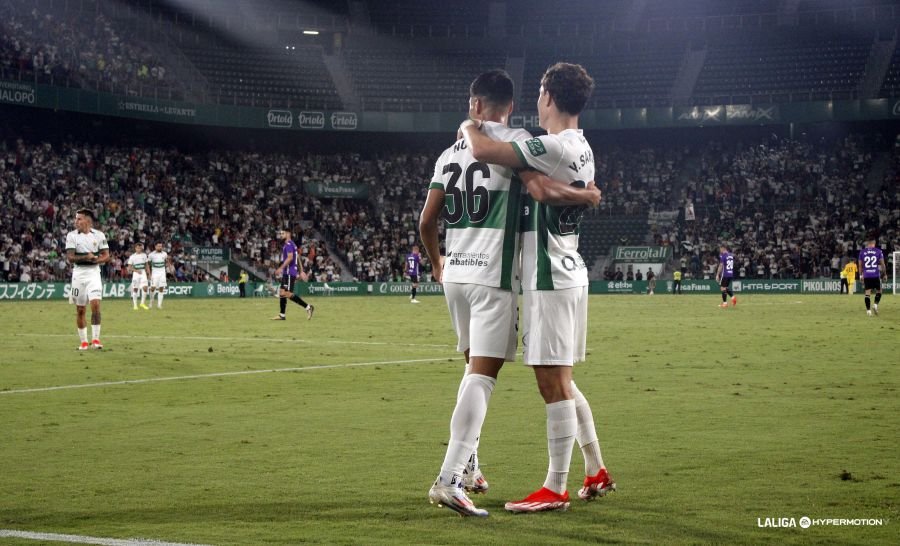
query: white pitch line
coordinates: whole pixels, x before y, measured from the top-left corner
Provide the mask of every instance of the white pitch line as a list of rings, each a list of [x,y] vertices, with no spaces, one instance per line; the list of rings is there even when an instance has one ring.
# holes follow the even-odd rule
[[[458,358],[459,354],[445,357],[424,359],[366,362],[323,365],[257,370],[248,370],[179,376],[125,380],[106,382],[20,389],[0,391],[0,395],[42,392],[86,388],[171,381],[234,376],[283,372],[293,372],[328,369],[362,367],[382,365],[392,365],[444,361],[450,359]]]
[[[0,538],[16,538],[34,540],[84,544],[93,544],[105,546],[205,546],[200,544],[168,542],[152,539],[135,538],[127,539],[119,539],[65,534],[32,532],[24,531],[0,529]]]
[[[442,348],[455,347],[455,345],[445,344],[426,344],[362,341],[292,339],[278,338],[240,337],[208,336],[170,336],[148,335],[124,335],[106,334],[102,338],[126,339],[186,340],[197,341],[220,341],[259,342],[302,343],[308,344],[321,343],[357,345],[401,346]],[[73,335],[67,334],[14,333],[13,337],[74,337]]]

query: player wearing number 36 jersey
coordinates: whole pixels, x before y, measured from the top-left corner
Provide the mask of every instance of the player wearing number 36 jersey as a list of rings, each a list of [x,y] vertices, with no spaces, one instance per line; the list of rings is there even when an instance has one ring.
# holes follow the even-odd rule
[[[590,406],[573,381],[573,365],[585,358],[587,326],[587,273],[585,265],[577,250],[580,227],[584,207],[553,203],[529,201],[523,209],[522,221],[523,239],[522,267],[524,328],[523,333],[524,360],[534,371],[539,391],[546,405],[549,469],[543,487],[521,500],[507,503],[505,509],[515,512],[566,510],[569,506],[567,480],[574,441],[578,441],[585,459],[586,478],[578,496],[587,501],[616,488],[603,463]],[[475,122],[465,121],[460,127],[476,159],[515,168],[537,170],[574,188],[593,188],[594,154],[579,128],[579,117],[594,87],[594,81],[580,65],[557,63],[547,69],[542,78],[537,105],[540,124],[547,132],[546,136],[503,143],[494,141]]]
[[[436,164],[434,175],[428,188],[443,190],[445,195],[446,253],[442,278],[444,283],[476,284],[510,291],[517,275],[519,213],[521,208],[521,182],[512,169],[476,161],[469,151],[464,141],[460,140],[441,155]],[[484,128],[486,135],[496,140],[505,140],[531,137],[524,129],[511,129],[499,123],[485,121]],[[495,356],[508,355],[507,350],[493,351]]]
[[[546,199],[558,199],[568,203],[595,203],[599,201],[599,192],[573,188],[534,172],[522,173],[521,182],[512,169],[476,160],[464,140],[459,140],[438,158],[420,221],[422,240],[432,265],[435,280],[442,282],[453,325],[458,337],[458,350],[466,353],[467,372],[460,384],[451,423],[451,434],[441,471],[429,493],[430,501],[465,516],[487,517],[487,511],[475,507],[465,492],[486,492],[489,486],[478,468],[476,450],[489,399],[504,361],[514,360],[516,346],[519,245],[519,228],[523,186]],[[526,132],[505,127],[512,108],[513,83],[506,71],[494,70],[480,75],[470,86],[470,117],[484,124],[485,135],[498,140],[527,140],[531,136]],[[440,255],[437,220],[442,216],[446,227],[446,258]]]

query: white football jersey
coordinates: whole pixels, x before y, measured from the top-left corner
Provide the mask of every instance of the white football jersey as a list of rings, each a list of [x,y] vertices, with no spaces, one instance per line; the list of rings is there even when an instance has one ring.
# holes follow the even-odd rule
[[[169,255],[164,251],[158,252],[154,250],[149,255],[149,260],[151,264],[153,273],[155,275],[160,274],[164,274],[167,261]]]
[[[446,255],[442,279],[447,282],[481,285],[510,290],[518,273],[519,243],[518,228],[522,196],[521,183],[511,168],[476,161],[462,138],[444,151],[436,163],[429,189],[439,189],[445,191],[445,205],[442,216],[446,224]],[[521,129],[511,129],[499,123],[485,122],[483,129],[486,135],[497,141],[526,140],[532,135]]]
[[[126,264],[132,267],[134,273],[142,274],[146,274],[148,259],[147,253],[140,252],[142,253],[133,253],[128,259]]]
[[[586,206],[553,206],[542,204],[526,196],[522,214],[522,287],[527,290],[556,290],[588,285],[587,267],[578,251],[580,225]],[[560,133],[514,142],[513,146],[523,163],[553,179],[582,187],[594,180],[595,170],[592,149],[584,137],[581,130],[569,129]]]
[[[82,233],[77,230],[69,231],[66,237],[66,251],[74,250],[76,256],[82,256],[92,252],[95,255],[99,255],[101,251],[109,248],[106,237],[100,230],[92,229],[86,233]],[[99,271],[99,264],[75,264],[73,270],[80,270],[85,271],[91,269]]]

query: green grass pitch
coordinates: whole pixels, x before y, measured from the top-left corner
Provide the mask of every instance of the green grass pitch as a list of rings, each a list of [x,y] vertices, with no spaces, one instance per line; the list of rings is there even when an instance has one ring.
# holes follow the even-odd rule
[[[592,296],[587,362],[576,366],[575,379],[592,404],[605,460],[620,491],[588,504],[574,498],[568,513],[513,515],[503,511],[503,502],[523,496],[541,485],[547,466],[544,408],[530,371],[519,362],[508,364],[501,374],[483,429],[480,454],[491,491],[473,500],[492,513],[488,519],[464,519],[429,504],[426,495],[443,459],[450,417],[463,368],[442,297],[423,297],[419,306],[404,298],[311,298],[318,308],[312,322],[293,304],[284,323],[267,320],[278,310],[275,299],[168,300],[163,310],[132,312],[129,300],[103,303],[103,351],[77,352],[73,308],[64,303],[0,303],[0,318],[8,330],[0,360],[0,529],[207,544],[411,544],[784,543],[896,544],[900,533],[900,357],[900,302],[886,295],[879,317],[866,318],[861,296],[743,296],[735,309],[720,310],[718,296]],[[882,526],[759,527],[760,519],[813,517],[881,519]],[[582,457],[576,446],[568,487],[573,496],[583,477]],[[37,542],[0,537],[0,546]],[[22,390],[90,384],[95,386],[54,390]]]

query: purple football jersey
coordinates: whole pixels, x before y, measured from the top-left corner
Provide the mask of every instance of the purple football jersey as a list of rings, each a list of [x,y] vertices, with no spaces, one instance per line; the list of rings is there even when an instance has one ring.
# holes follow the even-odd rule
[[[293,258],[285,270],[286,274],[292,277],[296,277],[298,274],[298,268],[297,264],[299,259],[297,246],[292,240],[288,240],[283,246],[281,258],[282,258],[282,264],[286,258],[287,259],[289,254],[293,253]]]
[[[722,266],[722,278],[733,278],[734,274],[734,258],[731,253],[726,251],[720,254],[720,263]]]
[[[877,247],[867,247],[859,252],[859,259],[862,277],[863,278],[880,278],[880,263],[883,259],[883,254],[881,249]]]
[[[420,255],[415,253],[409,253],[406,258],[407,276],[419,276],[420,259]]]

